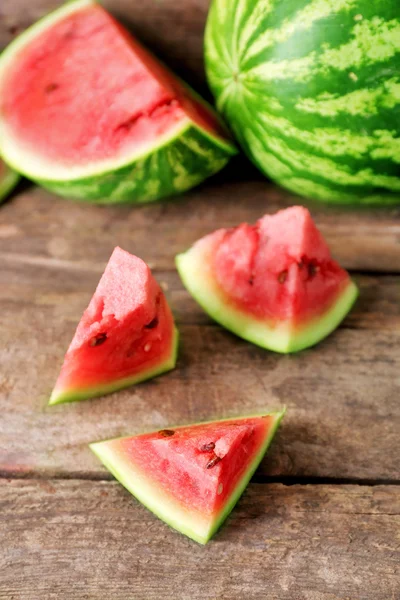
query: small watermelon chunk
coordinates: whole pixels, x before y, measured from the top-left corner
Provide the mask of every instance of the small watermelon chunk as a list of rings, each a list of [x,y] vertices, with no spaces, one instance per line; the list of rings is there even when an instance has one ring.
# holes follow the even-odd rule
[[[107,203],[152,201],[190,189],[221,169],[237,151],[227,130],[211,107],[163,65],[121,26],[106,10],[93,0],[73,0],[39,21],[13,41],[0,58],[0,151],[9,164],[23,174],[59,195],[89,201]]]
[[[114,251],[88,307],[82,317],[64,360],[62,368],[49,403],[54,404],[100,396],[148,379],[174,368],[176,362],[178,335],[169,306],[160,287],[152,275],[148,266],[140,259],[117,247]]]
[[[6,198],[19,181],[19,175],[8,167],[0,158],[0,204]]]
[[[145,506],[172,527],[201,544],[207,543],[229,514],[243,492],[263,457],[284,415],[284,410],[272,413],[174,428],[141,435],[110,440],[91,444],[90,448],[121,483]]]
[[[267,349],[284,353],[294,352],[316,344],[334,330],[352,307],[358,292],[348,273],[333,260],[325,240],[316,227],[308,210],[298,205],[261,218],[255,225],[242,224],[232,229],[221,229],[201,239],[190,249],[176,258],[177,267],[184,284],[188,290],[209,315],[225,327],[245,339]]]

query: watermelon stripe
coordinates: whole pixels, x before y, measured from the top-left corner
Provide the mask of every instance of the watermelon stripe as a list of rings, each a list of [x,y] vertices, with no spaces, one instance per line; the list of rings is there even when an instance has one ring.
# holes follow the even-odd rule
[[[231,71],[232,61],[231,55],[226,42],[229,38],[226,36],[221,36],[213,39],[216,45],[216,55],[221,55],[223,56],[227,66]],[[220,4],[215,4],[216,20],[222,24],[227,22],[228,13],[224,10],[225,8],[224,3],[218,3]]]
[[[293,96],[293,82],[280,82],[276,84],[267,84],[254,81],[250,82],[244,82],[250,105],[258,100],[261,94],[268,103],[268,112],[278,116],[284,116],[300,129],[322,128],[339,129],[344,125],[345,129],[359,135],[363,135],[373,137],[385,129],[392,133],[396,133],[396,124],[400,122],[400,107],[397,77],[387,78],[371,66],[364,74],[366,78],[370,83],[368,87],[354,86],[347,74],[340,78],[336,79],[334,86],[328,85],[328,81],[322,77],[312,82],[313,95],[310,95],[310,86],[306,84],[296,84],[297,95]],[[347,89],[343,96],[337,91],[343,89]],[[365,114],[368,106],[371,110],[370,114]],[[339,99],[333,105],[330,100]],[[347,98],[340,102],[341,97]],[[334,113],[334,106],[338,111]]]
[[[331,202],[343,203],[362,202],[368,204],[392,204],[394,200],[400,201],[400,193],[395,196],[382,188],[381,193],[377,191],[371,194],[367,184],[349,188],[348,181],[344,184],[325,179],[325,172],[318,174],[306,170],[303,165],[297,164],[299,175],[293,176],[293,170],[294,164],[290,157],[272,152],[266,144],[262,144],[259,137],[248,131],[248,143],[252,149],[252,155],[262,170],[268,171],[271,177],[285,182],[285,187],[293,192],[320,200],[324,200],[328,195]]]
[[[262,81],[267,81],[285,79],[304,82],[317,77],[321,74],[325,76],[333,75],[328,71],[337,70],[341,71],[356,70],[378,62],[384,62],[393,57],[400,51],[400,22],[394,19],[387,22],[377,16],[369,21],[364,21],[356,24],[353,30],[353,39],[337,48],[325,47],[321,53],[314,51],[300,58],[284,59],[277,62],[271,61],[257,65],[248,71],[250,78],[254,76]],[[357,81],[360,75],[350,71],[353,80]]]
[[[249,0],[236,3],[236,13],[226,0],[214,0],[206,31],[206,60],[207,74],[219,108],[227,119],[246,152],[263,171],[290,189],[320,199],[372,202],[398,202],[400,194],[400,18],[397,0],[297,0]],[[227,46],[232,48],[233,63],[239,63],[237,68],[229,74],[229,67],[217,50],[215,41],[222,37],[224,31]],[[212,18],[216,14],[225,15],[225,21]],[[224,12],[218,12],[219,5],[224,5]]]
[[[289,143],[296,144],[297,147],[321,156],[327,155],[333,157],[343,157],[347,163],[351,160],[364,159],[366,154],[372,159],[391,158],[395,163],[400,163],[400,138],[396,137],[391,130],[380,130],[372,137],[354,133],[350,130],[326,127],[320,127],[309,130],[300,129],[294,126],[291,121],[283,117],[273,115],[271,109],[270,112],[261,114],[257,122],[262,131],[260,133],[261,138],[278,136]],[[255,119],[254,115],[248,110],[249,121]]]
[[[283,137],[269,136],[265,142],[265,147],[277,156],[284,156],[287,162],[293,170],[303,172],[326,181],[335,181],[341,185],[353,185],[370,186],[390,189],[400,192],[400,178],[393,176],[375,173],[372,169],[363,169],[357,172],[352,171],[350,168],[343,167],[335,161],[328,158],[321,157],[303,150],[295,150],[285,141]],[[344,135],[342,143],[346,145],[347,141]]]
[[[242,60],[244,60],[248,50],[252,48],[253,44],[256,44],[261,36],[265,37],[267,45],[266,48],[270,47],[270,40],[274,33],[280,31],[282,27],[288,24],[291,19],[295,15],[301,13],[308,4],[310,0],[287,0],[284,4],[279,0],[272,0],[272,4],[267,6],[267,11],[264,3],[260,3],[256,0],[255,5],[261,5],[259,12],[259,18],[258,22],[254,27],[252,35],[250,35],[242,54]],[[266,34],[267,29],[272,31]],[[247,27],[251,26],[248,21]]]
[[[130,202],[148,202],[184,192],[220,170],[228,161],[235,151],[214,142],[212,138],[194,126],[189,126],[186,131],[159,148],[159,150],[122,168],[101,175],[61,182],[32,177],[29,173],[26,174],[44,187],[57,194],[80,200],[106,204]]]
[[[274,0],[265,0],[264,4],[256,1],[247,3],[247,11],[245,6],[241,14],[238,14],[239,26],[240,29],[238,33],[238,46],[239,56],[244,56],[247,49],[253,40],[258,38],[258,37],[265,29],[266,20],[272,12],[274,5]]]
[[[281,27],[277,29],[267,29],[264,34],[258,37],[257,41],[249,47],[248,51],[243,53],[243,65],[252,58],[256,59],[268,49],[278,43],[281,43],[289,39],[295,32],[304,31],[309,33],[315,22],[332,14],[333,11],[342,18],[340,13],[343,11],[347,12],[354,8],[358,0],[316,0],[306,3],[303,8],[299,8],[293,19],[283,17],[283,23]]]
[[[303,151],[293,151],[289,145],[283,139],[267,135],[260,127],[256,134],[247,128],[245,137],[241,140],[246,150],[252,149],[252,153],[262,170],[266,170],[273,178],[284,179],[286,187],[298,193],[300,192],[297,186],[301,181],[301,193],[323,199],[323,194],[329,193],[333,201],[345,201],[349,202],[365,197],[365,201],[368,201],[368,189],[371,185],[375,188],[381,188],[382,194],[372,194],[380,199],[384,198],[385,203],[390,202],[391,198],[386,198],[385,189],[400,191],[400,181],[397,177],[377,176],[370,170],[361,170],[356,173],[345,167],[339,168],[338,164],[328,158],[321,158]],[[306,192],[305,182],[311,177],[315,186],[309,185]],[[293,172],[302,175],[294,178],[290,177]],[[248,110],[244,103],[241,110]],[[400,192],[396,197],[400,199]],[[355,187],[359,187],[358,191]]]
[[[246,10],[247,0],[230,0],[234,6],[234,8],[231,12],[233,19],[232,25],[227,20],[227,26],[232,26],[231,46],[231,52],[233,60],[233,64],[236,69],[239,64],[240,50],[239,43],[241,28],[240,26],[243,14]]]
[[[326,117],[336,117],[340,113],[360,116],[369,118],[373,115],[379,114],[381,108],[393,109],[396,105],[400,104],[400,78],[394,77],[382,83],[384,84],[377,88],[355,90],[343,95],[326,92],[314,98],[301,98],[295,105],[296,110]]]
[[[319,54],[326,50],[337,49],[344,53],[343,47],[355,38],[358,31],[361,39],[363,32],[367,34],[368,23],[372,24],[373,28],[380,23],[398,20],[398,6],[394,7],[394,0],[379,0],[368,7],[362,6],[362,16],[358,11],[365,0],[353,0],[353,10],[348,10],[345,3],[341,1],[335,4],[335,9],[329,14],[320,12],[321,18],[310,19],[306,17],[300,18],[294,17],[286,28],[287,36],[280,35],[279,23],[278,30],[272,19],[268,19],[265,29],[272,30],[273,43],[268,44],[250,57],[246,55],[242,55],[242,67],[247,70],[273,58],[277,60],[305,57],[314,50]],[[316,9],[320,8],[320,2],[314,3],[306,0],[306,4]],[[362,45],[363,41],[368,50],[373,46],[368,43],[369,38],[360,41]],[[299,6],[295,9],[299,12]],[[285,5],[285,10],[289,8]]]

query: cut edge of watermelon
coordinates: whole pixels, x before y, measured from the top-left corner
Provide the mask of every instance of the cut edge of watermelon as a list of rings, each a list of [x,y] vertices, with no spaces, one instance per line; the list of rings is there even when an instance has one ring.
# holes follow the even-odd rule
[[[201,514],[183,510],[179,503],[160,491],[159,486],[155,483],[139,469],[135,468],[132,463],[117,456],[109,444],[123,437],[90,444],[90,448],[103,464],[128,491],[150,511],[174,529],[203,545],[207,543],[221,526],[228,516],[243,493],[253,475],[267,451],[273,439],[279,425],[287,409],[284,408],[278,411],[270,411],[234,418],[193,424],[199,425],[222,422],[266,416],[270,416],[274,418],[263,443],[254,459],[250,464],[237,486],[233,491],[225,507],[211,525],[207,520],[201,521]]]
[[[53,406],[59,404],[96,398],[107,395],[153,378],[174,369],[177,360],[179,341],[179,334],[177,328],[174,326],[174,334],[171,354],[165,361],[155,367],[137,374],[105,384],[77,389],[62,389],[55,387],[50,397],[48,405]]]
[[[191,248],[186,252],[176,256],[176,266],[185,287],[202,308],[216,321],[224,327],[242,338],[263,348],[284,354],[296,352],[317,344],[335,330],[350,310],[358,297],[358,288],[351,279],[330,309],[319,317],[311,320],[303,326],[294,327],[290,322],[286,323],[270,325],[266,322],[246,314],[228,303],[211,275],[206,255],[202,253],[200,244]]]
[[[17,184],[21,176],[18,173],[11,169],[4,163],[5,174],[0,178],[0,204],[7,197],[12,190]]]
[[[205,138],[233,156],[238,152],[233,140],[215,135],[199,126],[194,120],[187,116],[176,126],[159,138],[157,144],[152,143],[115,160],[103,160],[84,166],[63,166],[37,156],[31,151],[25,150],[4,120],[0,119],[0,134],[2,153],[11,167],[25,176],[34,180],[50,182],[68,182],[84,180],[99,175],[105,175],[126,167],[140,159],[145,158],[189,132],[192,128],[201,133]],[[71,14],[83,8],[97,5],[96,0],[71,0],[42,18],[13,40],[0,56],[0,90],[3,75],[10,68],[16,55],[42,32]],[[190,90],[197,101],[213,113],[224,128],[227,129],[214,109],[193,90]],[[184,87],[189,87],[183,82]],[[179,79],[175,74],[174,78]]]

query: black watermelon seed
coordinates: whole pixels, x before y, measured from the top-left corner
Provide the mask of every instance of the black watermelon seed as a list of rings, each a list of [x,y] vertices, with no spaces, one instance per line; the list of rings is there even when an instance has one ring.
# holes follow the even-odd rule
[[[279,272],[278,278],[278,282],[282,284],[285,283],[286,280],[288,275],[288,271],[286,270],[285,270],[280,273]]]
[[[220,457],[215,455],[212,459],[210,459],[206,465],[206,469],[208,469],[212,468],[221,461],[221,459]]]
[[[56,83],[49,83],[45,88],[46,95],[53,92],[59,88],[59,85]]]
[[[158,322],[158,317],[156,317],[146,325],[145,326],[146,329],[155,329],[153,328],[157,327],[159,320]]]
[[[312,262],[308,264],[308,274],[310,278],[313,278],[319,271],[319,266]]]
[[[215,446],[215,443],[213,442],[209,442],[211,443],[204,444],[204,445],[200,447],[200,451],[203,452],[208,452],[214,450]]]
[[[92,347],[96,347],[103,344],[107,339],[107,335],[106,333],[102,333],[95,336],[89,341],[89,345]]]
[[[170,437],[174,435],[175,433],[175,431],[167,429],[163,429],[165,430],[161,430],[158,432],[160,436],[165,437]]]

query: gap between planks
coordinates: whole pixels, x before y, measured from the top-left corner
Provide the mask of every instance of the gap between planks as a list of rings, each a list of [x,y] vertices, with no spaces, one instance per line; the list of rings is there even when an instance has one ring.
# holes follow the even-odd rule
[[[23,265],[24,265],[76,272],[88,272],[97,273],[101,275],[104,271],[106,264],[103,262],[96,263],[83,261],[78,262],[62,259],[39,256],[34,256],[26,254],[21,254],[4,252],[0,252],[0,260]],[[357,269],[348,269],[349,273],[380,277],[386,277],[395,276],[400,274],[400,269],[389,271],[379,271],[359,268]],[[176,272],[175,266],[159,268],[150,261],[148,264],[153,273],[158,275],[165,273]]]
[[[376,478],[372,479],[364,478],[345,478],[329,477],[307,476],[303,477],[299,476],[263,476],[256,473],[252,478],[250,483],[261,484],[280,484],[286,486],[328,485],[336,486],[341,485],[345,486],[350,485],[356,485],[361,487],[390,486],[400,486],[400,479]],[[41,471],[0,471],[0,479],[11,480],[44,480],[67,481],[116,481],[114,477],[108,472],[100,473],[82,473],[76,472],[60,473],[51,470]]]

